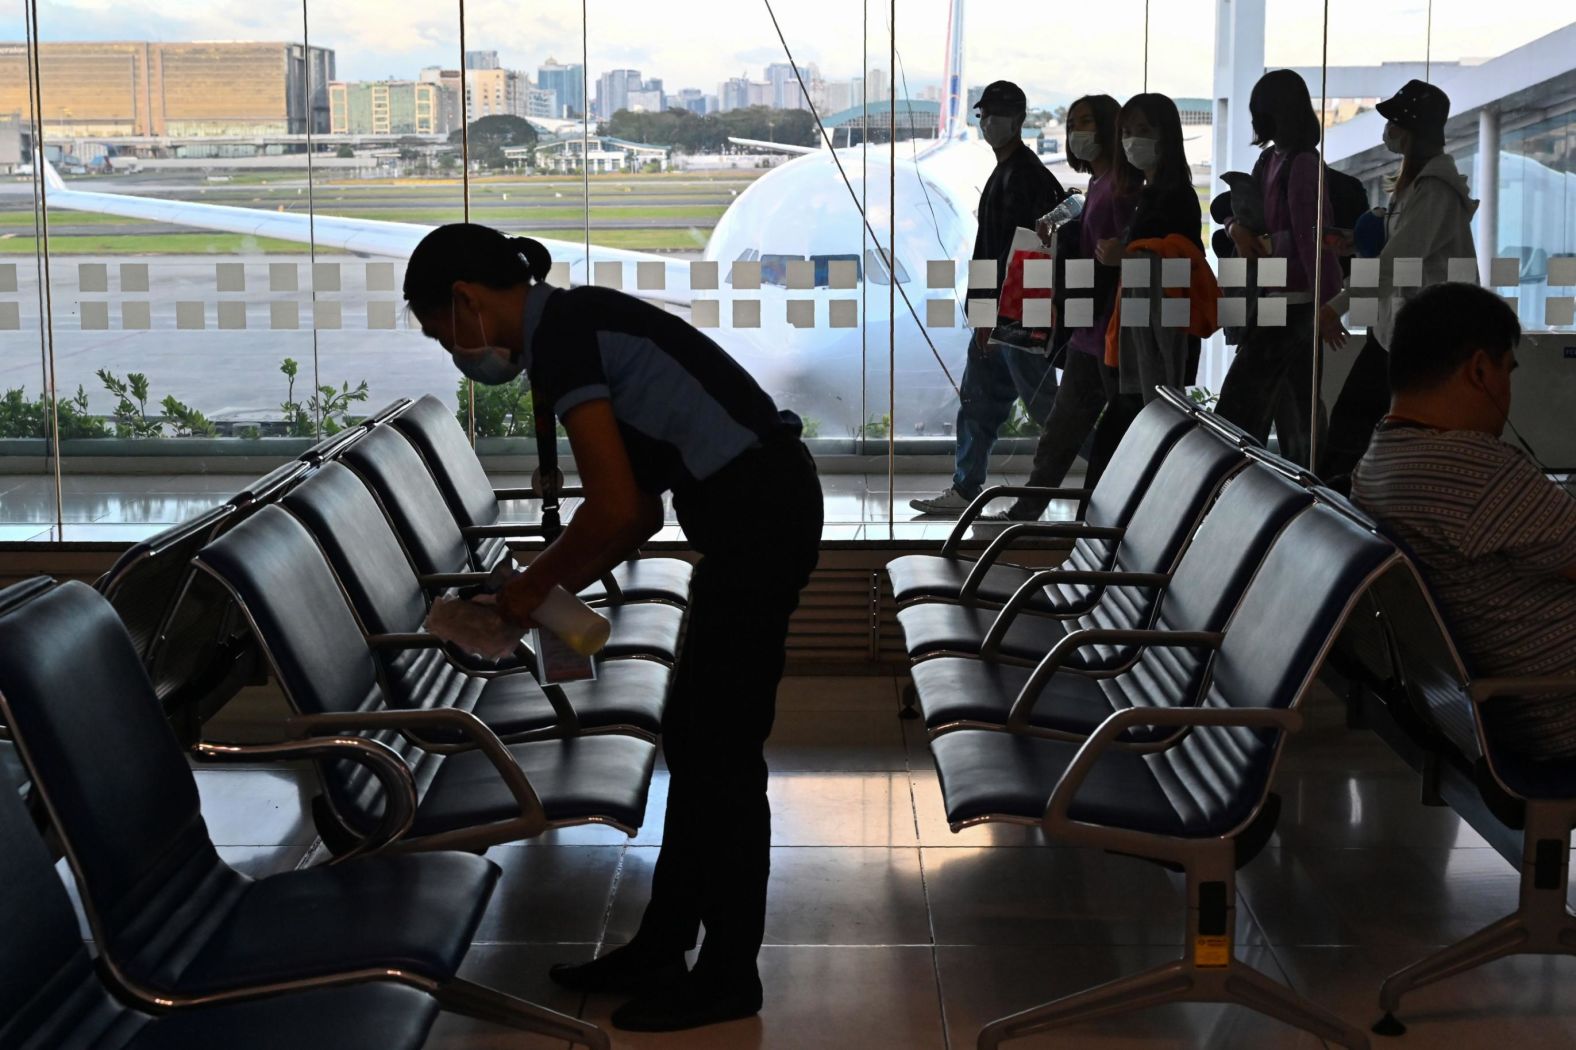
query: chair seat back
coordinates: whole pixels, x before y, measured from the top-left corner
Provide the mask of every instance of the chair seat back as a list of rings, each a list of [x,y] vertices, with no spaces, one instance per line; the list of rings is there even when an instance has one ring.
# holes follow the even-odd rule
[[[356,472],[373,492],[419,573],[425,574],[473,571],[484,567],[478,565],[454,515],[420,453],[393,427],[378,427],[343,453],[340,460]]]
[[[495,524],[501,515],[491,482],[458,420],[436,397],[427,394],[393,420],[391,425],[407,438],[424,459],[456,520],[463,526],[483,526]]]

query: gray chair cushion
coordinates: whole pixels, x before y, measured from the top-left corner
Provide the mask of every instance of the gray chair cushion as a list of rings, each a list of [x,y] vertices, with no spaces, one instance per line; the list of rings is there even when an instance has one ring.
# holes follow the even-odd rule
[[[642,659],[600,660],[595,681],[569,683],[563,687],[566,698],[573,706],[582,729],[627,726],[653,734],[659,733],[671,671],[660,663]],[[545,694],[529,675],[513,673],[484,681],[472,711],[500,735],[507,736],[544,727],[553,723],[555,716]]]

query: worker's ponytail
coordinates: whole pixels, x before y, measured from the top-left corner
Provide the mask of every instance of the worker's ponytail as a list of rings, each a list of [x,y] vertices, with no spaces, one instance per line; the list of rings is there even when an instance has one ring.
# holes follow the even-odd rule
[[[551,255],[543,244],[530,238],[508,236],[490,227],[478,224],[456,223],[438,227],[426,235],[411,254],[404,280],[404,297],[409,308],[418,312],[447,304],[455,281],[469,281],[500,290],[545,279],[552,265]]]

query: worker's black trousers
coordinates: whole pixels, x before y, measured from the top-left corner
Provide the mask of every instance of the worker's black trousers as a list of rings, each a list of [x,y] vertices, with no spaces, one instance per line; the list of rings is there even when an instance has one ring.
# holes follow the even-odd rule
[[[686,632],[663,725],[662,749],[670,772],[666,820],[649,903],[637,939],[647,947],[690,949],[702,925],[706,932],[696,972],[725,982],[754,980],[762,940],[770,859],[770,813],[764,745],[773,725],[776,693],[784,666],[788,621],[817,561],[824,505],[814,463],[801,441],[794,439],[749,452],[695,489],[674,495],[675,511],[687,538],[701,555],[693,575]]]

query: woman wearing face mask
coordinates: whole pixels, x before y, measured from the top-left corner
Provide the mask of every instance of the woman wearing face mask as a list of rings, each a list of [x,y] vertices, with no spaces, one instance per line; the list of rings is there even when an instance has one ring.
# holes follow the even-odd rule
[[[1366,450],[1375,426],[1388,410],[1387,351],[1397,315],[1407,300],[1426,287],[1447,281],[1450,259],[1475,260],[1475,246],[1470,223],[1478,205],[1452,158],[1444,153],[1444,129],[1451,105],[1447,94],[1432,85],[1415,79],[1375,108],[1387,119],[1382,141],[1388,150],[1403,157],[1387,209],[1376,209],[1385,231],[1377,286],[1341,293],[1325,306],[1324,326],[1337,328],[1351,297],[1378,297],[1378,313],[1331,413],[1329,435],[1319,474],[1331,480],[1347,476]],[[1398,286],[1393,265],[1397,259],[1422,259],[1421,285]],[[1344,346],[1346,333],[1342,329],[1333,345]]]
[[[1180,116],[1172,99],[1160,93],[1134,95],[1121,109],[1119,120],[1122,148],[1127,161],[1144,176],[1131,221],[1121,236],[1099,241],[1095,256],[1102,265],[1116,267],[1134,251],[1203,260],[1201,207],[1184,149]],[[1156,384],[1181,385],[1196,366],[1197,340],[1188,328],[1158,326],[1118,327],[1114,312],[1105,335],[1105,363],[1117,371],[1108,373],[1108,402],[1094,433],[1093,456],[1084,487],[1092,489],[1134,417],[1154,395]]]
[[[817,560],[823,504],[815,466],[801,439],[800,419],[777,409],[768,395],[713,341],[676,316],[620,292],[596,287],[557,289],[544,282],[552,261],[542,244],[469,223],[434,229],[410,256],[403,295],[424,333],[439,342],[466,376],[493,385],[528,373],[537,405],[550,407],[566,429],[586,498],[564,529],[498,596],[498,634],[517,638],[531,623],[531,613],[556,584],[573,593],[624,559],[663,525],[662,493],[671,492],[679,525],[701,557],[693,574],[687,628],[663,724],[663,747],[670,773],[666,823],[648,907],[633,942],[590,963],[553,967],[553,979],[576,990],[635,995],[611,1015],[615,1026],[638,1030],[674,1030],[755,1014],[762,1004],[756,957],[762,940],[771,829],[763,746],[773,723],[775,694],[784,664],[788,620]],[[704,923],[707,936],[696,967],[686,973],[684,957]]]
[[[1104,337],[1113,305],[1118,266],[1097,262],[1092,326],[1074,328],[1067,344],[1063,372],[1051,410],[1038,439],[1033,466],[1026,484],[1048,488],[1060,485],[1104,407],[1117,379],[1104,364]],[[1063,258],[1095,259],[1097,246],[1121,237],[1131,222],[1144,174],[1127,160],[1122,150],[1117,126],[1121,105],[1109,95],[1090,95],[1077,99],[1069,108],[1066,117],[1068,165],[1089,177],[1074,254],[1067,252],[1063,241]],[[1010,520],[1036,520],[1043,513],[1049,501],[1037,496],[1021,496],[1005,515]]]
[[[1320,251],[1318,241],[1320,158],[1317,148],[1321,129],[1305,81],[1293,70],[1268,71],[1255,85],[1249,102],[1255,144],[1265,147],[1252,172],[1263,194],[1265,230],[1252,230],[1243,222],[1230,221],[1226,228],[1243,259],[1286,258],[1286,322],[1283,326],[1255,325],[1245,333],[1222,387],[1216,412],[1262,441],[1267,439],[1284,383],[1288,385],[1295,410],[1291,432],[1278,434],[1282,453],[1288,458],[1308,466],[1311,427],[1313,331],[1317,322],[1327,343],[1340,339],[1339,329],[1318,308],[1340,293],[1341,269],[1335,251]],[[1322,213],[1327,217],[1333,213],[1326,193]]]

